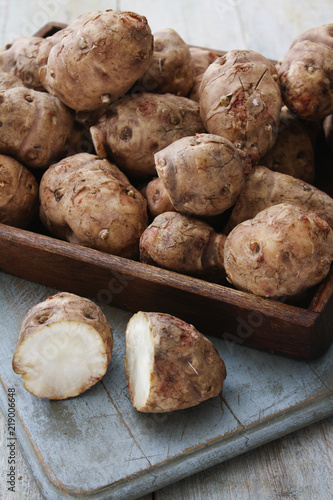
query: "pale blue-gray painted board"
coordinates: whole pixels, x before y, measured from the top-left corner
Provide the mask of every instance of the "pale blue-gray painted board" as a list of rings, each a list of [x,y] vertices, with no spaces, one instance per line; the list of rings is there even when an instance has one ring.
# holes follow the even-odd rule
[[[332,348],[319,360],[313,362],[297,361],[216,339],[212,339],[226,363],[228,374],[223,393],[223,398],[217,397],[194,408],[168,414],[147,415],[138,413],[131,405],[126,386],[124,367],[124,333],[126,324],[132,313],[107,306],[101,306],[114,330],[114,352],[109,370],[101,382],[81,396],[65,401],[53,402],[36,398],[24,390],[21,378],[12,371],[11,362],[21,321],[28,308],[56,291],[9,275],[1,274],[0,327],[1,348],[0,353],[2,385],[1,396],[2,409],[6,409],[6,387],[15,387],[17,411],[22,423],[17,420],[19,441],[46,498],[51,499],[74,497],[77,492],[90,499],[128,499],[137,497],[262,444],[333,413]]]

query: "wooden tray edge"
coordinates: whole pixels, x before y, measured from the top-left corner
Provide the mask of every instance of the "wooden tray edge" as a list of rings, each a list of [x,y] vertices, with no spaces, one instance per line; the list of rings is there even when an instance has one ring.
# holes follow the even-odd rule
[[[0,266],[2,270],[29,280],[93,298],[102,304],[106,303],[135,312],[139,310],[152,310],[174,314],[192,323],[203,333],[246,345],[304,359],[312,359],[324,353],[332,341],[332,322],[324,324],[321,312],[310,310],[273,301],[202,280],[108,254],[92,249],[0,224]]]

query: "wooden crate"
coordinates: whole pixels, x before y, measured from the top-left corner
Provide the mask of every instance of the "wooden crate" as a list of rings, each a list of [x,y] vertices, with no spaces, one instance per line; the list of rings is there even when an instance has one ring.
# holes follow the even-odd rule
[[[101,252],[59,240],[44,234],[41,226],[27,231],[0,224],[0,268],[4,271],[39,283],[86,296],[105,303],[133,311],[141,310],[167,312],[194,324],[201,332],[231,341],[297,358],[314,359],[326,352],[333,339],[333,268],[325,280],[311,291],[298,303],[284,303],[262,298],[226,287]],[[333,196],[332,177],[330,173],[332,155],[322,140],[317,159],[318,168],[317,185]],[[47,36],[64,27],[62,23],[51,23],[39,30],[36,35]]]

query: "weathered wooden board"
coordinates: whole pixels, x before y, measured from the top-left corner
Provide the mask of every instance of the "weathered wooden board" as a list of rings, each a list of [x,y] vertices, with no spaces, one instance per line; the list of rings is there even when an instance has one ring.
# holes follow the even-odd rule
[[[189,410],[160,415],[139,414],[131,405],[127,391],[123,364],[124,352],[124,330],[131,313],[108,306],[101,306],[114,329],[115,345],[113,357],[109,370],[101,382],[81,396],[67,401],[55,401],[39,400],[24,390],[21,378],[12,371],[11,361],[21,320],[27,309],[56,291],[6,274],[1,274],[0,332],[1,350],[0,354],[1,406],[6,411],[8,387],[16,389],[16,430],[20,444],[44,495],[49,499],[73,498],[79,494],[81,498],[102,499],[109,495],[114,499],[132,499],[232,457],[331,414],[333,410],[333,375],[330,368],[333,360],[333,348],[321,358],[311,362],[291,360],[283,357],[212,338],[226,363],[228,374],[223,395]]]
[[[205,1],[195,0],[139,0],[45,0],[0,0],[1,15],[0,24],[0,46],[12,41],[16,36],[31,36],[42,26],[48,22],[53,21],[68,23],[82,13],[91,10],[104,10],[109,8],[135,11],[147,17],[153,32],[168,27],[175,29],[187,43],[227,50],[244,48],[253,49],[272,59],[281,59],[284,55],[295,37],[304,30],[330,21],[333,7],[331,0],[305,0],[301,2],[282,0],[278,2],[264,3],[259,0],[209,0]]]

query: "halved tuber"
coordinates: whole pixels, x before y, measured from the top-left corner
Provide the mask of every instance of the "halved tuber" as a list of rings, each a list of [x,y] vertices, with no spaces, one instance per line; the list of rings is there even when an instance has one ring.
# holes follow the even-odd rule
[[[178,318],[167,314],[138,311],[129,321],[126,331],[126,347],[125,366],[128,388],[132,404],[138,411],[155,413],[166,412],[188,408],[196,405],[208,399],[216,396],[221,392],[226,375],[225,364],[213,343],[196,330],[193,326]]]
[[[113,341],[112,331],[101,309],[90,300],[70,293],[62,292],[48,298],[30,309],[23,320],[16,349],[13,358],[13,370],[22,376],[25,389],[36,397],[52,399],[64,399],[76,396],[82,393],[98,382],[105,374],[111,360]]]

